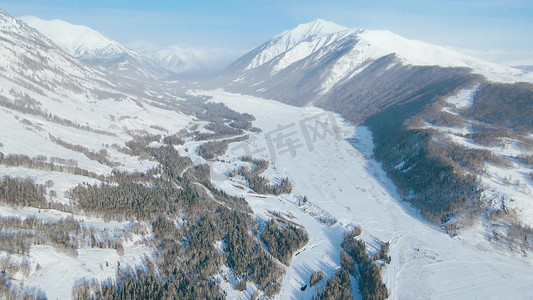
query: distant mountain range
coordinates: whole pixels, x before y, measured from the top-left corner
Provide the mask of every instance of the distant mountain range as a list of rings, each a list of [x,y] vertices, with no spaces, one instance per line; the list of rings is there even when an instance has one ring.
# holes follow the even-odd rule
[[[145,42],[134,42],[127,45],[131,48],[147,57],[161,66],[179,75],[186,76],[211,75],[221,70],[235,58],[234,52],[222,49],[210,49],[188,45],[174,45],[164,47]]]
[[[152,61],[145,56],[139,54],[127,48],[119,43],[84,25],[76,25],[60,20],[45,20],[30,16],[19,18],[46,36],[50,39],[63,50],[74,57],[88,64],[102,66],[107,70],[119,75],[130,77],[140,77],[158,79],[169,77],[172,73]]]
[[[222,69],[233,57],[233,53],[220,49],[211,50],[192,46],[176,45],[165,47],[143,42],[134,42],[125,46],[84,25],[76,25],[60,20],[45,20],[32,16],[20,17],[24,22],[38,30],[50,39],[64,51],[88,64],[100,66],[116,74],[128,77],[134,76],[155,79],[165,79],[172,78],[178,75],[185,76],[211,74]]]

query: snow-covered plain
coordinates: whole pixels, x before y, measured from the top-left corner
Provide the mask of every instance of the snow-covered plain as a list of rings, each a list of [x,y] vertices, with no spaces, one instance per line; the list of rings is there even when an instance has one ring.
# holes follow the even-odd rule
[[[362,226],[364,238],[371,252],[376,252],[381,242],[391,242],[392,263],[384,269],[384,280],[391,292],[391,299],[443,299],[456,298],[469,299],[500,298],[527,299],[533,294],[533,271],[531,258],[521,253],[514,253],[488,242],[483,235],[484,230],[477,225],[453,238],[425,220],[407,204],[401,201],[392,182],[386,177],[379,164],[370,158],[373,146],[370,132],[365,127],[353,127],[335,115],[335,122],[342,139],[338,139],[334,131],[317,138],[310,146],[306,143],[299,121],[325,113],[320,109],[312,107],[298,108],[267,100],[215,90],[202,93],[214,96],[212,101],[224,103],[232,109],[253,114],[257,119],[253,124],[264,131],[242,144],[230,146],[230,150],[216,162],[211,163],[214,184],[232,194],[244,196],[259,217],[267,220],[271,211],[279,211],[306,228],[310,236],[309,242],[293,259],[283,283],[280,299],[307,299],[316,292],[314,287],[303,292],[299,289],[309,281],[310,275],[315,271],[321,269],[329,276],[333,275],[340,262],[340,245],[343,233],[354,226]],[[275,160],[265,174],[271,178],[289,177],[294,187],[292,194],[280,197],[263,197],[251,193],[236,180],[227,177],[229,171],[234,168],[236,159],[245,154],[243,145],[248,145],[252,152],[265,148],[252,156],[273,160],[268,150],[267,136],[279,133],[280,126],[288,126],[282,133],[289,135],[302,144],[292,153],[275,150]],[[337,222],[330,226],[319,221],[317,212],[334,218]],[[310,204],[298,207],[298,200],[307,195]],[[246,297],[246,293],[231,293],[235,297]],[[326,284],[324,280],[319,283],[320,288]],[[305,209],[312,206],[313,210]]]

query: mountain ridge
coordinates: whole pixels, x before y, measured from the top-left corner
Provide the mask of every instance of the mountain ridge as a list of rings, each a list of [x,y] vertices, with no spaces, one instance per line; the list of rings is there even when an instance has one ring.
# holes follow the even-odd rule
[[[78,25],[69,23],[60,19],[48,20],[44,20],[34,16],[25,16],[18,18],[27,24],[35,28],[55,42],[61,48],[74,57],[82,59],[86,57],[105,57],[111,55],[117,55],[124,54],[129,52],[127,48],[85,25]]]
[[[483,75],[492,81],[505,82],[526,81],[533,82],[533,74],[523,70],[515,69],[484,61],[455,52],[445,47],[433,45],[420,41],[407,39],[386,30],[350,29],[331,22],[318,19],[309,23],[301,24],[292,29],[276,35],[229,66],[225,71],[240,73],[245,73],[278,59],[271,67],[271,74],[274,74],[296,62],[307,58],[312,54],[320,51],[331,44],[340,46],[343,40],[348,36],[357,41],[352,47],[351,59],[345,56],[345,60],[351,60],[352,67],[345,70],[343,74],[333,76],[340,77],[345,77],[354,72],[366,62],[374,61],[390,54],[395,54],[401,63],[405,65],[423,66],[462,67],[472,68],[473,72]],[[242,60],[250,56],[247,62]],[[354,59],[358,63],[353,63]]]

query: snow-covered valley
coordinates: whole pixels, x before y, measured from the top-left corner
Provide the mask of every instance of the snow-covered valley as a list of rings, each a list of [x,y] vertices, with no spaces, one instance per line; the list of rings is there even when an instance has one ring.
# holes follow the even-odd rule
[[[305,136],[300,132],[292,137],[303,144],[292,157],[291,153],[277,154],[276,161],[267,171],[271,178],[289,177],[294,184],[293,194],[280,197],[263,197],[249,193],[248,189],[229,179],[221,180],[220,175],[212,179],[215,184],[230,193],[244,196],[256,214],[266,219],[271,211],[278,211],[294,217],[293,221],[304,226],[310,234],[310,241],[293,259],[283,283],[281,299],[308,298],[315,294],[314,290],[302,292],[300,288],[307,283],[311,274],[319,268],[331,276],[339,266],[339,246],[343,236],[348,229],[358,225],[362,226],[364,241],[376,252],[380,242],[390,242],[392,261],[384,273],[385,281],[391,292],[391,299],[505,298],[509,296],[526,299],[533,293],[533,271],[531,257],[520,252],[514,252],[487,241],[484,230],[477,225],[453,238],[434,225],[425,220],[396,194],[394,185],[386,176],[378,163],[371,159],[372,147],[371,133],[365,128],[349,126],[336,114],[335,120],[342,136],[340,140],[333,134],[326,134],[312,142],[313,150],[309,150],[305,142]],[[292,123],[297,130],[299,121],[322,114],[323,110],[311,107],[297,108],[276,102],[243,95],[231,94],[219,91],[208,92],[215,101],[219,101],[236,110],[253,114],[258,120],[253,124],[265,131],[249,141],[251,151],[268,147],[265,134]],[[234,166],[233,160],[245,154],[241,147],[235,147],[219,159],[227,162],[214,162],[211,167],[216,173],[226,175]],[[315,214],[334,217],[337,222],[330,226],[321,222]],[[307,207],[298,205],[297,198],[307,196],[310,203]],[[268,151],[264,150],[258,156],[270,157]]]
[[[479,223],[453,237],[426,220],[397,194],[396,188],[376,161],[372,159],[373,144],[371,132],[366,127],[353,127],[338,115],[313,107],[298,108],[275,101],[216,90],[212,91],[196,91],[191,94],[212,96],[212,102],[220,102],[239,112],[255,115],[254,126],[260,128],[263,132],[253,133],[247,141],[231,144],[228,151],[214,160],[206,161],[194,151],[201,143],[189,141],[177,147],[181,155],[190,157],[195,164],[207,163],[211,166],[212,184],[232,195],[244,197],[253,210],[258,222],[265,223],[276,211],[305,228],[309,234],[309,242],[297,251],[286,271],[280,293],[274,298],[285,299],[308,299],[325,286],[327,280],[322,280],[315,287],[300,290],[307,284],[312,273],[322,270],[330,279],[340,267],[340,245],[345,234],[356,226],[363,228],[362,236],[371,254],[375,254],[383,243],[390,242],[391,264],[384,266],[383,274],[391,299],[504,298],[509,295],[525,299],[533,292],[533,270],[531,256],[520,251],[511,251],[501,244],[488,241],[484,227]],[[29,254],[30,264],[40,266],[27,277],[20,275],[13,280],[23,282],[27,292],[36,288],[52,299],[69,297],[73,285],[83,278],[103,281],[113,278],[117,265],[141,265],[141,258],[151,259],[153,249],[142,243],[143,236],[134,235],[124,242],[124,255],[119,255],[112,249],[81,248],[75,257],[50,246],[34,246]],[[274,183],[287,176],[293,185],[292,193],[277,196],[261,195],[254,192],[239,178],[228,176],[241,163],[241,156],[250,155],[270,161],[270,166],[263,174]],[[82,182],[98,182],[85,177],[13,167],[2,167],[2,173],[11,176],[32,176],[40,183],[53,179],[59,199],[68,202],[63,196],[69,189]],[[232,278],[232,271],[222,268],[219,276],[221,283],[229,298],[247,299],[257,292],[257,285],[249,283],[245,292],[235,290],[235,283],[222,278]],[[129,223],[108,223],[98,219],[81,217],[86,225],[110,232],[121,232]],[[4,208],[1,216],[31,216],[38,212],[32,209],[14,210]],[[181,118],[180,125],[169,130],[193,126],[196,122]],[[143,163],[152,166],[153,162],[139,161],[127,169],[143,170]],[[57,211],[54,216],[46,213],[47,218],[57,219],[69,215]],[[57,150],[43,148],[31,155],[46,154]],[[356,280],[352,277],[352,292],[358,297]],[[105,174],[107,170],[97,168],[93,170]],[[119,161],[118,154],[111,153],[113,159]],[[22,147],[14,149],[14,153],[23,151]],[[12,145],[5,135],[3,141]],[[284,141],[277,138],[280,132]],[[304,196],[308,201],[302,204]],[[81,166],[87,165],[80,160]]]
[[[533,171],[531,107],[533,84],[514,82],[532,78],[532,74],[472,59],[437,46],[405,39],[386,31],[350,29],[319,19],[279,34],[229,66],[231,84],[191,83],[157,80],[168,75],[141,56],[85,26],[28,18],[43,34],[0,10],[0,281],[0,299],[70,299],[160,298],[165,299],[333,299],[441,299],[530,298],[533,294],[532,205]]]

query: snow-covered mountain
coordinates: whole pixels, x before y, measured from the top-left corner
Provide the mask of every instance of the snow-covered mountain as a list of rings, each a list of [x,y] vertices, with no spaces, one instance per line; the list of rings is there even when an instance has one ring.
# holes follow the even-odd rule
[[[148,58],[127,48],[119,43],[88,27],[83,25],[76,25],[60,20],[44,20],[34,16],[20,17],[20,19],[46,36],[67,53],[91,65],[99,65],[112,72],[130,77],[134,74],[137,76],[151,78],[164,78],[172,75],[172,73],[152,61]]]
[[[288,82],[292,82],[291,90],[303,89],[321,97],[357,76],[374,67],[378,66],[378,62],[388,58],[387,65],[382,65],[383,71],[399,67],[406,69],[413,67],[468,68],[475,74],[479,74],[492,81],[500,82],[533,81],[533,73],[484,61],[455,52],[447,48],[404,38],[389,31],[381,30],[349,29],[321,19],[317,19],[309,23],[299,25],[294,29],[282,32],[227,67],[224,76],[235,89],[243,88],[250,92],[246,87],[253,87],[255,93],[273,97],[278,95],[268,93],[282,85],[286,87]],[[316,96],[305,95],[308,103],[317,100]]]
[[[242,65],[244,71],[252,70],[269,63],[272,75],[299,61],[306,59],[308,64],[321,60],[328,52],[343,50],[336,59],[338,63],[331,69],[327,81],[332,81],[352,75],[364,65],[393,53],[400,63],[404,65],[452,67],[463,67],[472,68],[474,73],[486,76],[489,80],[501,82],[514,82],[518,80],[533,81],[533,75],[519,70],[488,62],[455,52],[447,48],[430,44],[420,41],[407,39],[386,30],[349,29],[328,21],[317,19],[309,23],[301,24],[291,30],[285,31],[274,37],[239,60],[229,68]],[[351,43],[348,49],[344,49],[347,43]]]
[[[323,47],[335,42],[335,40],[341,39],[346,35],[348,28],[326,21],[317,19],[312,22],[307,24],[301,24],[292,30],[286,31],[274,37],[251,53],[253,57],[244,70],[248,70],[256,68],[268,62],[281,55],[283,57],[277,62],[273,68],[274,72],[278,71],[297,61],[306,57]]]
[[[160,92],[155,95],[154,87],[138,84],[136,89],[118,83],[115,77],[82,63],[56,46],[52,41],[30,26],[0,10],[0,86],[0,105],[5,108],[1,113],[2,126],[12,130],[1,130],[0,135],[3,145],[3,154],[20,153],[32,156],[37,154],[51,155],[61,147],[52,142],[48,134],[56,135],[65,134],[71,138],[92,137],[96,145],[112,137],[121,140],[128,140],[134,130],[159,131],[149,126],[156,126],[159,121],[166,119],[176,124],[183,124],[179,120],[189,120],[182,114],[162,109],[167,104],[175,101],[177,97]],[[27,118],[26,126],[38,128],[29,139],[25,134],[13,134],[14,129],[25,131],[17,125],[19,119]],[[105,166],[100,166],[101,170],[110,169]],[[41,149],[31,146],[41,144]]]
[[[7,94],[10,89],[17,91],[28,85],[36,93],[52,98],[49,93],[65,94],[70,93],[77,99],[87,99],[89,93],[93,96],[100,94],[110,93],[118,88],[106,78],[105,74],[87,66],[61,50],[50,40],[34,29],[22,22],[14,19],[2,11],[0,26],[2,42],[0,65],[3,71],[0,75],[4,82],[2,91]],[[81,90],[86,91],[85,95],[76,92]]]
[[[184,75],[204,75],[213,73],[221,70],[230,62],[235,58],[234,53],[224,49],[210,49],[187,45],[174,45],[164,47],[145,42],[139,41],[128,44],[128,46],[165,68],[177,74]]]

